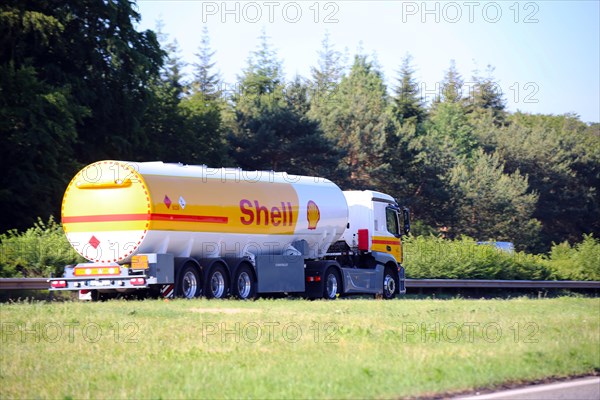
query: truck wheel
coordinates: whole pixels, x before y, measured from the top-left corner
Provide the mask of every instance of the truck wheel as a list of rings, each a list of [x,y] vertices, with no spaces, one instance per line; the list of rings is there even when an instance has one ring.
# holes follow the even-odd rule
[[[193,265],[187,265],[182,268],[178,281],[177,290],[177,296],[190,299],[193,298],[198,297],[202,295],[202,287],[200,275],[197,268]]]
[[[205,291],[207,298],[223,298],[227,296],[228,281],[227,274],[225,269],[222,265],[218,265],[212,268],[207,278],[206,286]]]
[[[94,302],[102,302],[106,301],[111,297],[106,293],[102,293],[97,290],[91,290],[91,300]]]
[[[397,276],[391,268],[387,267],[384,272],[383,287],[383,299],[392,299],[395,297],[398,286]]]
[[[234,283],[233,288],[234,294],[237,298],[242,299],[254,299],[256,296],[256,284],[254,280],[254,275],[250,267],[246,265],[242,265],[237,271],[234,278]]]
[[[326,270],[325,276],[323,294],[323,298],[331,300],[336,299],[338,293],[340,293],[341,285],[341,280],[338,271],[334,268],[330,268]]]

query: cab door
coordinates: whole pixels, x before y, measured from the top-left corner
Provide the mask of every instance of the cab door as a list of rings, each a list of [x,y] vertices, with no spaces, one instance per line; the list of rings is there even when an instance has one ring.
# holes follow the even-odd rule
[[[375,207],[376,225],[374,234],[372,240],[372,245],[371,250],[374,251],[387,253],[393,256],[398,263],[402,263],[402,251],[400,235],[399,210],[395,204],[385,203],[375,203]]]

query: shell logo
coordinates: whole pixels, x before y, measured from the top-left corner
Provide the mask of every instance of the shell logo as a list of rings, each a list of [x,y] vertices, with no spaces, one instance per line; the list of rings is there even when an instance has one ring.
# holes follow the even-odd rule
[[[315,230],[320,219],[320,211],[317,205],[314,201],[310,200],[307,205],[307,211],[308,229],[313,230]]]

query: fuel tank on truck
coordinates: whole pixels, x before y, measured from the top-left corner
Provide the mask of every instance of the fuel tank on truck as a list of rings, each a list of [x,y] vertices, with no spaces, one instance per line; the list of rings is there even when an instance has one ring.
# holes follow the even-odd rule
[[[308,245],[307,258],[320,258],[332,243],[342,235],[348,222],[348,207],[343,193],[338,186],[327,179],[292,175],[269,171],[245,171],[240,169],[214,168],[157,162],[100,161],[87,166],[77,173],[66,189],[62,204],[62,222],[67,238],[80,255],[93,262],[116,262],[127,263],[136,253],[169,253],[177,257],[239,257],[249,254],[282,254],[294,241],[305,240]]]

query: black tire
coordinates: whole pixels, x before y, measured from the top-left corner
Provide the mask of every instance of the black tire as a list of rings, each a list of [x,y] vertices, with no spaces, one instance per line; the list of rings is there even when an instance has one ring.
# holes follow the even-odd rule
[[[188,264],[183,266],[183,267],[180,271],[176,287],[176,293],[177,297],[181,297],[190,299],[202,296],[202,283],[201,276],[196,266],[192,264]]]
[[[92,301],[95,302],[104,302],[112,299],[116,299],[119,297],[120,293],[116,292],[101,292],[98,290],[91,290]]]
[[[243,265],[238,268],[234,277],[233,282],[232,288],[233,294],[236,298],[244,300],[251,299],[255,299],[257,294],[257,284],[254,278],[254,274],[251,268],[247,265]]]
[[[205,294],[208,299],[215,298],[219,299],[227,297],[229,290],[229,281],[227,272],[225,268],[221,265],[217,265],[211,269],[207,277],[205,285]]]
[[[146,294],[147,298],[153,299],[155,300],[161,298],[162,296],[161,297],[160,285],[152,285],[147,289]]]
[[[398,277],[396,273],[394,273],[393,269],[387,266],[384,271],[383,286],[383,298],[387,300],[395,298],[396,294],[398,290]]]
[[[341,293],[341,289],[342,283],[339,273],[334,267],[329,267],[324,275],[323,288],[323,299],[333,300],[337,298],[337,295]]]
[[[93,302],[103,302],[108,300],[110,298],[109,297],[106,293],[102,293],[97,290],[91,290],[91,298]]]

